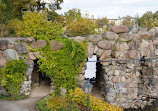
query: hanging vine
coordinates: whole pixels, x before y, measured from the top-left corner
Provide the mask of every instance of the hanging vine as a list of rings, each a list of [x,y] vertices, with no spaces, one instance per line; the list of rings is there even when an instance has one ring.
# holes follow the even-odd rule
[[[64,49],[55,51],[51,51],[49,41],[47,46],[41,50],[42,54],[42,57],[38,62],[40,66],[40,70],[47,74],[50,78],[53,78],[53,84],[55,87],[55,94],[59,94],[60,88],[61,87],[65,88],[69,91],[70,89],[74,89],[77,85],[77,76],[82,65],[86,59],[86,49],[83,44],[86,44],[84,43],[79,44],[79,43],[69,39],[65,37],[59,37],[61,38],[56,38],[55,40],[63,43],[64,45]]]

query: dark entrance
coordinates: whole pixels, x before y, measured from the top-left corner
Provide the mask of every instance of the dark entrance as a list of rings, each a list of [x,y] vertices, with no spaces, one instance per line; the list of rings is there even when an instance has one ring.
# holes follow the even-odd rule
[[[46,75],[46,74],[40,71],[39,70],[39,66],[37,62],[39,60],[37,59],[35,60],[34,61],[34,69],[32,75],[32,85],[31,83],[32,87],[32,88],[39,87],[41,85],[47,85],[48,86],[49,84],[49,87],[51,83],[51,79],[47,76]]]
[[[102,64],[100,62],[96,62],[100,59],[95,55],[94,54],[92,58],[88,58],[87,64],[85,65],[87,65],[87,69],[85,73],[86,80],[89,79],[91,83],[92,84],[93,84],[92,94],[97,98],[103,98],[105,97],[101,94],[101,90],[103,86],[104,88],[104,82],[102,70]],[[91,61],[97,61],[95,62],[89,62]]]

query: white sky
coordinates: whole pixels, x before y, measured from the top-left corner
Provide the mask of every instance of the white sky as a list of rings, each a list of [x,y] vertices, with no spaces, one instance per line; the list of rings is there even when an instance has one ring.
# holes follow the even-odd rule
[[[85,72],[85,78],[91,78],[96,77],[96,62],[88,62],[86,63],[87,67],[87,68]],[[97,61],[97,59],[96,55],[93,55],[92,58],[88,58],[88,61]]]
[[[136,14],[140,14],[138,15],[141,16],[147,11],[151,11],[154,12],[158,10],[158,0],[64,0],[64,3],[61,4],[62,10],[60,10],[56,11],[60,14],[62,14],[70,9],[75,8],[81,9],[82,13],[88,12],[90,16],[91,15],[94,15],[94,18],[100,18],[105,17],[105,16],[109,18],[114,18],[123,17],[127,15],[130,15],[134,17]]]

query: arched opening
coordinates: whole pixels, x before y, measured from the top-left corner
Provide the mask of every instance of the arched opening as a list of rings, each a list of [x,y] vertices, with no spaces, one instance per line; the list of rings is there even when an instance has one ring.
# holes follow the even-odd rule
[[[92,85],[93,83],[92,94],[97,98],[104,98],[104,97],[101,92],[102,86],[104,87],[104,86],[103,82],[104,83],[102,71],[102,64],[100,62],[96,62],[100,59],[95,55],[93,55],[92,58],[88,58],[87,60],[88,62],[86,64],[87,68],[85,72],[85,78],[86,80],[89,79],[91,83]]]
[[[32,90],[31,95],[35,96],[36,94],[40,96],[47,96],[45,95],[49,94],[51,86],[51,79],[44,73],[40,71],[39,70],[39,66],[37,62],[38,62],[38,59],[37,59],[35,60],[34,61],[34,68],[32,74],[32,78],[31,79],[32,81],[31,86]]]

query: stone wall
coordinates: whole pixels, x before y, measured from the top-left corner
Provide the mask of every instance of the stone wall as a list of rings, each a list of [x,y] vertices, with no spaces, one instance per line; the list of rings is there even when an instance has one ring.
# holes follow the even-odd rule
[[[87,41],[87,56],[92,57],[95,53],[101,62],[102,66],[101,76],[102,75],[103,81],[101,85],[102,89],[102,94],[104,94],[106,100],[113,104],[119,105],[124,108],[128,108],[130,107],[134,108],[139,107],[143,107],[150,104],[154,99],[158,97],[158,67],[157,69],[158,64],[156,60],[148,61],[150,63],[143,63],[145,58],[154,58],[158,57],[158,28],[152,28],[149,32],[144,28],[138,31],[134,29],[130,32],[128,32],[128,28],[124,26],[114,26],[111,30],[106,32],[101,35],[90,35],[86,37],[77,37],[71,38],[78,42]],[[30,46],[34,49],[43,48],[47,43],[43,40],[39,41],[35,41],[32,37],[26,39],[22,38],[16,39],[18,38],[0,38],[0,66],[6,66],[7,61],[11,60],[20,59],[24,59],[28,66],[26,74],[25,80],[22,86],[21,92],[29,96],[31,89],[31,83],[32,73],[34,66],[34,61],[40,57],[40,52],[31,52],[29,46]],[[64,46],[62,43],[56,41],[50,41],[52,51],[61,50]],[[86,65],[84,65],[79,75],[78,80],[79,85],[82,87],[85,82],[84,74],[86,69]],[[51,89],[53,91],[53,85]],[[127,61],[120,61],[125,60]]]
[[[87,53],[88,57],[92,57],[92,55],[96,54],[100,61],[105,61],[101,62],[102,66],[102,73],[104,80],[104,84],[101,85],[102,89],[101,93],[104,94],[106,100],[113,104],[118,105],[124,108],[132,108],[143,107],[151,104],[151,102],[155,100],[158,96],[158,76],[157,59],[148,61],[143,59],[148,58],[158,58],[158,28],[155,27],[148,31],[144,28],[138,31],[134,29],[130,32],[128,32],[128,28],[124,26],[114,26],[111,30],[101,35],[91,35],[84,38],[82,37],[78,37],[72,38],[76,41],[80,42],[85,40],[88,41],[87,45],[88,51]],[[83,66],[83,68],[79,77],[80,82],[82,80],[81,84],[84,84],[84,72],[87,66]],[[125,61],[118,61],[120,60],[127,60]]]

